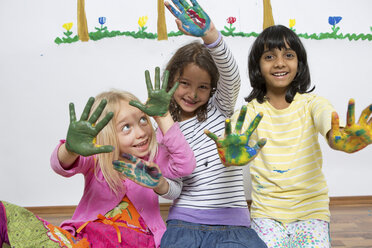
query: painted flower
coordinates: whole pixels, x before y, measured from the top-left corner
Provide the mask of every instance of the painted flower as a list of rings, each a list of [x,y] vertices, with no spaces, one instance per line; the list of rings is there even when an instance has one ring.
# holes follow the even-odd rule
[[[334,26],[340,22],[342,18],[341,16],[330,16],[328,20],[329,24],[333,26]]]
[[[148,18],[148,16],[143,16],[139,18],[138,23],[141,28],[142,28],[146,25]]]
[[[61,26],[66,29],[68,31],[72,28],[73,24],[71,21],[70,23],[66,23]]]
[[[292,28],[295,26],[296,22],[296,20],[294,19],[289,19],[289,27]]]
[[[232,24],[236,22],[236,18],[234,17],[230,17],[228,18],[227,19],[227,23]]]
[[[106,17],[99,17],[98,20],[98,22],[102,25],[106,23]]]

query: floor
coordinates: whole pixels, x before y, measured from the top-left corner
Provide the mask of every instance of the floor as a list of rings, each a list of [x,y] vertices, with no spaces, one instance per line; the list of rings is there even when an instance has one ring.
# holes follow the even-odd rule
[[[372,204],[361,204],[359,205],[331,205],[331,223],[330,228],[333,248],[347,247],[350,248],[372,248]],[[49,212],[41,211],[37,209],[30,209],[32,212],[54,224],[59,225],[64,220],[70,218],[71,215],[74,209],[72,207],[69,209],[61,209],[60,211],[56,210]],[[161,212],[164,220],[166,218],[168,209],[166,206],[161,206]]]

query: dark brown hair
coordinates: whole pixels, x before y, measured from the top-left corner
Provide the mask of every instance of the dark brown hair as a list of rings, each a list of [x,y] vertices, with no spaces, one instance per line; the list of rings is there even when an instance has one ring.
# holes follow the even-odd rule
[[[168,85],[168,90],[177,82],[179,78],[175,78],[177,75],[182,76],[185,67],[190,64],[194,64],[204,70],[210,75],[211,79],[211,89],[210,97],[214,94],[217,84],[219,77],[219,73],[217,68],[208,50],[204,45],[199,42],[193,42],[179,48],[167,64],[166,68],[169,72]],[[170,104],[169,110],[171,114],[174,121],[181,121],[181,108],[176,102],[173,97]],[[202,122],[206,120],[207,116],[207,111],[208,102],[203,105],[199,107],[196,111],[197,120]]]
[[[275,25],[265,29],[257,38],[253,44],[248,59],[248,67],[250,82],[253,89],[245,99],[247,103],[256,98],[259,103],[263,103],[267,92],[265,79],[261,76],[260,60],[266,46],[270,50],[276,48],[280,50],[286,48],[286,44],[297,53],[298,65],[297,73],[287,90],[285,98],[288,103],[292,102],[294,97],[297,92],[301,94],[310,92],[314,90],[315,86],[309,90],[311,83],[306,51],[299,37],[290,29],[281,25]]]

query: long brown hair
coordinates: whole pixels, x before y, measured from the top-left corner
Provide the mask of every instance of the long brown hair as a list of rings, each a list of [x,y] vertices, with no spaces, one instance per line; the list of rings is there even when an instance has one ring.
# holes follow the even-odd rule
[[[213,59],[209,53],[208,49],[201,43],[196,41],[183,46],[178,49],[167,64],[166,68],[169,72],[168,85],[168,90],[180,79],[175,77],[177,75],[182,76],[185,67],[190,64],[194,64],[206,71],[207,71],[211,78],[211,89],[210,97],[213,95],[216,89],[219,78],[219,73],[217,68]],[[181,108],[174,99],[173,97],[170,104],[169,110],[171,114],[174,121],[181,121]],[[206,120],[207,116],[207,110],[208,102],[203,105],[199,107],[196,111],[197,120],[201,122]]]

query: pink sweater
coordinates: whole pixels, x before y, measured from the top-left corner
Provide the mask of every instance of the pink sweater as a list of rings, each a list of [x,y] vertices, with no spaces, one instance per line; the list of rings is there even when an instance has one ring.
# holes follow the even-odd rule
[[[54,151],[51,156],[51,167],[56,173],[68,178],[79,173],[83,174],[85,181],[84,192],[71,220],[66,220],[60,226],[73,233],[75,232],[74,223],[79,222],[91,221],[97,219],[97,214],[105,214],[117,206],[121,201],[125,195],[129,198],[153,234],[156,245],[159,248],[161,238],[166,229],[164,222],[160,214],[158,195],[151,189],[140,186],[130,180],[123,180],[124,190],[117,195],[112,192],[105,180],[101,171],[98,172],[96,177],[93,170],[94,160],[92,156],[88,157],[81,156],[76,160],[71,169],[67,170],[63,169],[58,159],[57,153],[60,146],[65,141],[61,141]],[[164,136],[160,130],[157,131],[158,151],[154,161],[159,167],[164,177],[171,178],[178,178],[191,174],[195,168],[196,163],[194,155],[183,135],[179,128],[179,124],[175,123],[167,132]]]

